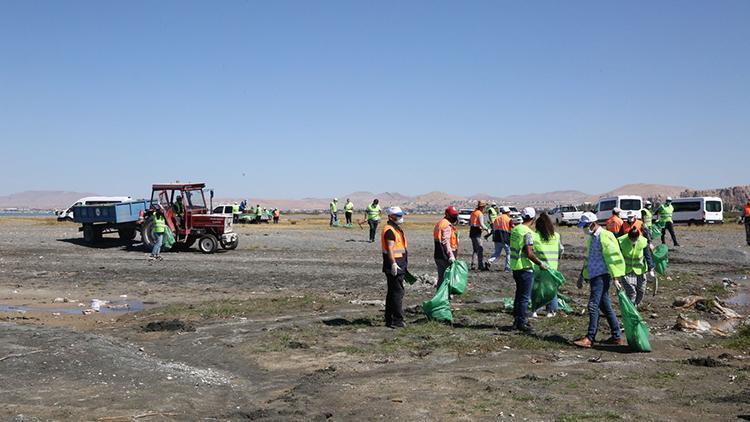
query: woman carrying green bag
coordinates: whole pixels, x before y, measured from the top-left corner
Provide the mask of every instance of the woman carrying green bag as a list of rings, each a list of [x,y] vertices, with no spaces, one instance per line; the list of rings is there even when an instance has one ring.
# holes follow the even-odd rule
[[[556,233],[551,220],[546,213],[541,213],[535,223],[535,227],[533,247],[534,253],[540,261],[544,262],[549,269],[557,270],[560,258],[564,250],[559,233]],[[547,317],[554,317],[558,310],[558,305],[557,294],[546,306]],[[542,270],[536,264],[533,267],[535,274]],[[537,317],[538,308],[532,313],[531,317]]]

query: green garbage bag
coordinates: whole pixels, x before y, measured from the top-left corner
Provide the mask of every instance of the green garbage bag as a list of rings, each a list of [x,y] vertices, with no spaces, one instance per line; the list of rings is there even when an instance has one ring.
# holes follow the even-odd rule
[[[459,295],[463,294],[468,280],[468,267],[466,262],[462,260],[455,260],[446,270],[444,274],[444,283],[448,283],[449,287],[449,293]]]
[[[573,314],[574,312],[573,308],[561,297],[559,295],[557,299],[558,305],[558,309],[563,312],[567,314]]]
[[[558,289],[565,281],[564,277],[559,271],[548,268],[547,270],[543,270],[535,271],[534,276],[534,281],[532,286],[531,299],[531,309],[538,309],[550,303],[557,294]]]
[[[649,331],[647,326],[634,305],[629,299],[623,289],[619,289],[617,294],[624,328],[628,344],[633,349],[642,352],[649,352],[652,350],[649,341]]]
[[[653,222],[651,228],[651,239],[656,239],[660,237],[661,237],[664,226],[661,223],[657,222]]]
[[[413,285],[416,282],[417,278],[409,272],[407,271],[405,275],[405,280],[409,285]]]
[[[668,261],[668,249],[667,245],[663,244],[653,250],[653,255],[655,270],[658,274],[662,275],[666,274]]]
[[[452,322],[453,321],[449,298],[449,283],[445,282],[441,284],[433,298],[422,303],[423,310],[427,317],[431,320]]]
[[[174,236],[170,228],[167,226],[165,231],[163,235],[163,238],[162,249],[167,250],[171,249],[175,242],[176,241]]]

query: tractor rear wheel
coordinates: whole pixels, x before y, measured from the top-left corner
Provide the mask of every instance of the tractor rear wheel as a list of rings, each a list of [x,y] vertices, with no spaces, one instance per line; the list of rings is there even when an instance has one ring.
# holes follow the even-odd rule
[[[208,254],[214,253],[217,250],[219,243],[217,239],[214,235],[210,234],[203,235],[198,241],[198,247],[201,252]]]
[[[148,250],[152,249],[155,241],[153,234],[153,221],[149,219],[141,225],[141,239],[144,245]]]

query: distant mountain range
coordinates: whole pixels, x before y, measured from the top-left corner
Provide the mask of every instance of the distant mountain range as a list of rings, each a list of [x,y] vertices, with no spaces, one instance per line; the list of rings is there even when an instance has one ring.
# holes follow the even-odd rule
[[[550,207],[559,204],[579,204],[597,201],[599,197],[631,194],[659,200],[669,196],[675,197],[698,196],[719,196],[728,204],[736,204],[750,196],[750,185],[706,190],[696,190],[682,186],[643,184],[628,184],[598,195],[594,195],[572,190],[499,197],[487,194],[478,194],[467,196],[461,196],[440,192],[431,192],[414,196],[409,196],[394,192],[375,193],[359,191],[339,196],[339,208],[343,209],[346,198],[350,198],[357,209],[362,209],[375,198],[379,199],[382,206],[398,205],[413,211],[421,211],[426,212],[439,211],[449,205],[461,207],[473,207],[478,199],[483,199],[501,204],[520,206]],[[53,191],[28,191],[0,197],[0,209],[14,208],[47,210],[65,208],[81,197],[97,195],[92,193]],[[214,198],[214,204],[227,203],[247,199],[250,207],[258,203],[267,208],[279,208],[283,210],[302,211],[327,210],[331,198],[273,199],[249,197],[245,198]]]

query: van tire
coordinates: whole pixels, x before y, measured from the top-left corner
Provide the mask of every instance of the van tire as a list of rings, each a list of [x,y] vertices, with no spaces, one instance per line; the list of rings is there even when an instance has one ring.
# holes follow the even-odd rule
[[[198,240],[198,249],[203,253],[208,254],[212,254],[217,250],[219,242],[215,236],[211,234],[207,234],[203,236]]]

